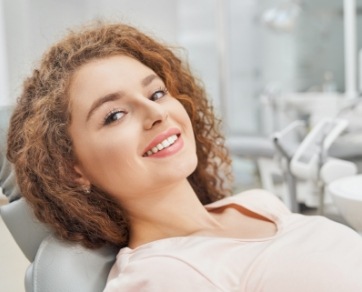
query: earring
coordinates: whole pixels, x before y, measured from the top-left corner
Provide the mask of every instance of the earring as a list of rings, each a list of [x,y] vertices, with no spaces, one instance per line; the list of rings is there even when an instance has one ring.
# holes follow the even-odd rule
[[[83,192],[86,194],[90,194],[91,192],[90,187],[84,187]]]

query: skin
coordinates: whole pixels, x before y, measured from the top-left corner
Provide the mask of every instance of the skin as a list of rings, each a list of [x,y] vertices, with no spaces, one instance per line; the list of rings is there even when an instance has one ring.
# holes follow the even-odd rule
[[[74,75],[69,89],[72,121],[69,130],[77,160],[75,169],[78,174],[78,183],[86,188],[97,186],[115,198],[128,213],[130,224],[130,239],[129,246],[133,248],[151,241],[175,236],[204,235],[239,237],[258,237],[269,236],[275,233],[274,224],[259,216],[236,206],[209,211],[202,205],[186,179],[194,170],[197,164],[195,141],[191,123],[186,111],[180,103],[168,93],[163,82],[152,70],[136,60],[126,56],[114,56],[92,61],[80,67]],[[161,136],[166,137],[172,133],[177,133],[179,139],[169,148],[149,157],[144,152],[149,149],[150,143]],[[240,222],[245,222],[247,228],[241,228]]]
[[[195,144],[191,123],[186,112],[181,104],[167,93],[163,82],[152,70],[132,58],[124,56],[117,56],[88,63],[77,71],[70,87],[70,95],[72,111],[72,123],[70,127],[70,134],[73,140],[75,153],[78,160],[76,167],[81,175],[89,181],[83,181],[84,185],[94,184],[114,196],[121,202],[147,196],[152,196],[167,185],[177,183],[193,172],[197,163]],[[144,157],[146,148],[156,136],[170,129],[175,129],[180,133],[183,144],[182,149],[173,155],[164,158]],[[113,94],[116,95],[109,100],[105,100],[94,109],[94,105],[104,98]],[[145,86],[142,81],[150,76]],[[149,194],[144,193],[146,188]]]

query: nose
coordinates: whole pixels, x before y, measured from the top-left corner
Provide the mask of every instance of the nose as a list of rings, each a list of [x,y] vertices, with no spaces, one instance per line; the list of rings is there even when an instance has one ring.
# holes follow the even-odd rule
[[[158,104],[157,102],[153,101],[147,99],[144,104],[144,121],[143,123],[146,130],[150,129],[157,125],[162,123],[168,118],[168,114],[166,109],[165,109],[163,105]]]

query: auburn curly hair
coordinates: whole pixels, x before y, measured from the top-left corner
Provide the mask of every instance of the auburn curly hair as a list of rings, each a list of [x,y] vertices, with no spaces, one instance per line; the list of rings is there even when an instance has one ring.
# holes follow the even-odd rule
[[[37,218],[54,229],[55,233],[63,239],[78,242],[89,248],[96,248],[106,244],[122,247],[128,244],[129,236],[129,228],[126,213],[113,198],[97,188],[92,188],[91,194],[86,194],[76,182],[76,174],[74,168],[75,159],[68,129],[71,121],[69,96],[68,92],[71,79],[79,67],[95,59],[103,58],[115,55],[124,55],[134,58],[150,68],[162,79],[171,95],[180,101],[185,108],[191,120],[196,140],[198,166],[188,179],[202,203],[206,204],[222,198],[230,194],[231,171],[231,162],[224,144],[224,139],[219,130],[220,121],[216,119],[201,84],[191,73],[188,65],[173,53],[170,48],[132,27],[124,24],[111,24],[97,23],[69,33],[64,39],[54,45],[45,53],[38,66],[24,82],[23,90],[11,119],[8,135],[8,147],[7,158],[14,164],[18,182],[22,194],[33,208]]]

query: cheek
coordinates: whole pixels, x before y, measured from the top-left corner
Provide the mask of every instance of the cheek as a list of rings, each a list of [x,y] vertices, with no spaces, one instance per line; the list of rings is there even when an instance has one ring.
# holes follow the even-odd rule
[[[84,169],[86,169],[89,180],[94,184],[100,187],[108,183],[113,180],[115,175],[121,173],[125,173],[127,169],[132,169],[132,165],[134,165],[133,155],[130,154],[134,152],[134,147],[124,141],[116,141],[112,137],[104,138],[100,139],[96,139],[93,141],[89,141],[80,147],[77,152],[79,153],[78,157]]]
[[[175,110],[176,114],[177,112],[177,118],[184,126],[187,130],[189,132],[194,136],[192,123],[190,117],[185,108],[178,100],[174,100],[176,101]]]
[[[92,184],[103,190],[107,193],[113,196],[123,192],[127,192],[130,186],[137,186],[140,182],[140,175],[139,163],[133,156],[129,155],[125,149],[121,151],[114,149],[110,150],[110,149],[100,154],[96,154],[91,165],[89,166],[90,170],[90,180]]]
[[[113,169],[115,165],[120,166],[121,163],[127,165],[131,163],[130,161],[133,157],[131,154],[132,150],[135,150],[127,143],[118,143],[108,140],[107,143],[103,143],[94,149],[94,151],[91,151],[91,159],[94,159],[94,162],[99,165],[102,169],[107,170],[109,164]]]
[[[192,123],[189,116],[188,115],[186,111],[185,110],[185,114],[184,118],[186,126],[185,127],[191,141],[196,151],[196,145],[195,136]]]

